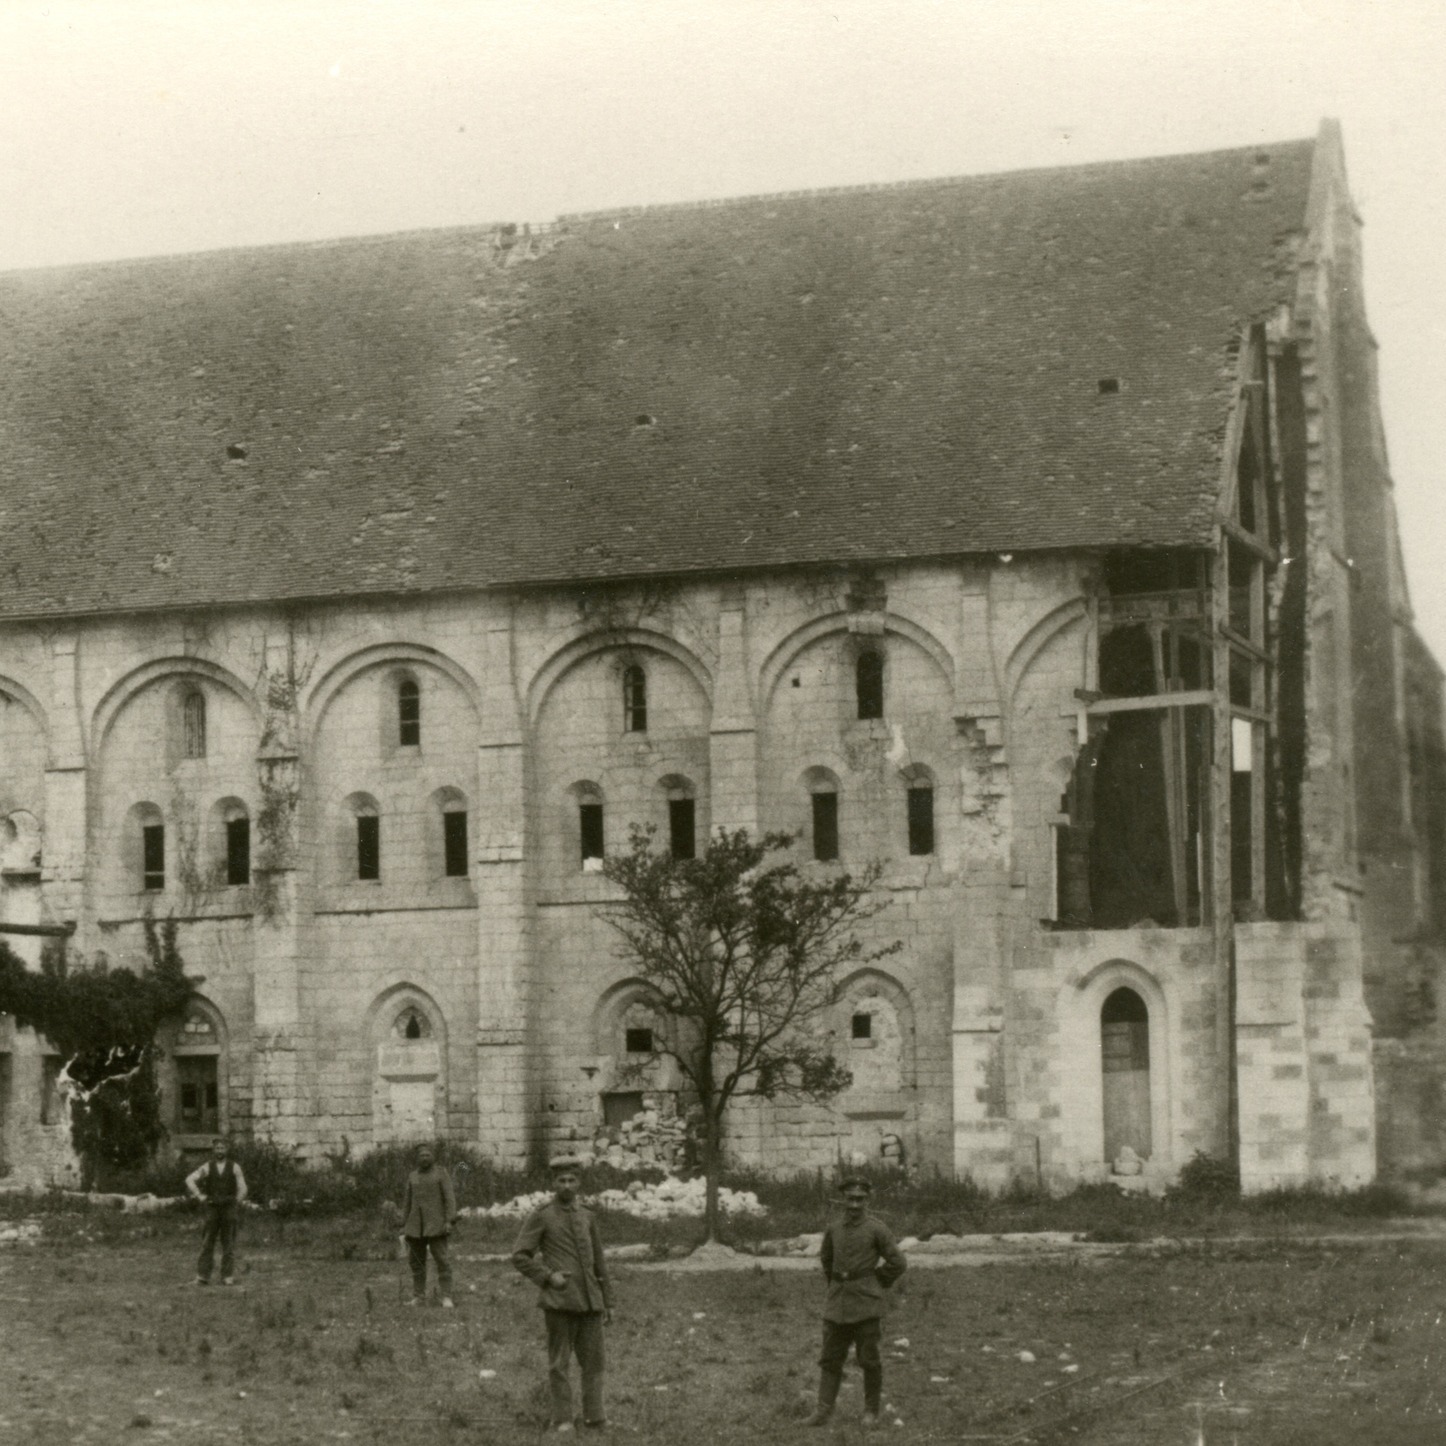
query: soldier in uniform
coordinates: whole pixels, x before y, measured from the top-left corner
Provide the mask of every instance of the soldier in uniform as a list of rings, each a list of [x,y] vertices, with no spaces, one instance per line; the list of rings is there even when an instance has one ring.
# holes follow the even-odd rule
[[[604,1356],[604,1326],[612,1322],[613,1296],[597,1225],[592,1213],[577,1202],[581,1168],[572,1156],[552,1160],[554,1199],[534,1211],[523,1224],[514,1246],[513,1265],[539,1287],[546,1328],[553,1427],[559,1432],[573,1431],[573,1406],[569,1375],[571,1357],[575,1354],[581,1371],[583,1426],[593,1429],[606,1425],[603,1402]]]
[[[850,1345],[864,1374],[864,1425],[878,1425],[882,1391],[881,1333],[886,1291],[904,1272],[907,1264],[885,1224],[867,1213],[872,1187],[868,1179],[853,1176],[841,1184],[845,1215],[827,1228],[821,1246],[821,1263],[827,1282],[817,1406],[808,1424],[822,1427],[832,1415]]]

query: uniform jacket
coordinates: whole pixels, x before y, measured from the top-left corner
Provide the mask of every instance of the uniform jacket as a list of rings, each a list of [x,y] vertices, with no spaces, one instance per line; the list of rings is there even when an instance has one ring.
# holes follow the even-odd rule
[[[875,1217],[866,1215],[856,1226],[840,1221],[832,1223],[824,1234],[820,1257],[828,1287],[823,1319],[839,1323],[853,1323],[883,1315],[885,1291],[905,1272],[906,1262],[885,1225]]]
[[[555,1200],[534,1210],[524,1223],[515,1242],[512,1260],[515,1268],[540,1287],[539,1303],[544,1309],[581,1313],[595,1312],[612,1308],[613,1296],[596,1222],[591,1212],[578,1203],[566,1207]],[[548,1275],[559,1271],[568,1278],[562,1287],[547,1285]]]
[[[403,1212],[404,1220],[403,1235],[413,1238],[425,1238],[447,1235],[457,1214],[455,1193],[450,1174],[435,1164],[429,1171],[413,1170],[408,1179]]]
[[[217,1168],[215,1160],[208,1160],[189,1175],[185,1181],[187,1189],[200,1195],[208,1204],[219,1205],[236,1204],[247,1198],[247,1186],[241,1169],[235,1161],[229,1158]]]

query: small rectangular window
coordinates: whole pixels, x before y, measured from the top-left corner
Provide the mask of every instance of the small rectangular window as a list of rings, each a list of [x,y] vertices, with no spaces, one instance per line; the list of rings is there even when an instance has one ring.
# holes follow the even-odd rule
[[[447,877],[466,877],[469,873],[467,814],[466,810],[450,810],[442,814],[444,853],[444,872]]]
[[[380,880],[380,820],[378,815],[358,815],[356,819],[357,839],[357,879],[362,880]]]
[[[910,855],[933,855],[935,848],[934,823],[934,789],[928,786],[915,786],[907,789],[908,835],[908,846]]]
[[[695,801],[691,798],[670,799],[668,804],[669,818],[670,849],[673,859],[693,859],[696,855],[695,816]]]
[[[625,1048],[628,1053],[652,1054],[654,1047],[652,1029],[647,1027],[631,1027],[625,1030]]]
[[[143,889],[149,891],[163,890],[165,886],[165,828],[163,824],[143,825],[142,836]]]
[[[58,1055],[43,1055],[41,1059],[40,1125],[50,1126],[62,1123],[63,1115],[63,1101],[58,1087],[62,1061]]]
[[[590,860],[601,860],[604,856],[604,827],[603,804],[595,802],[588,802],[579,804],[579,821],[581,857],[585,865]]]
[[[851,1019],[851,1038],[858,1040],[872,1039],[872,1015],[868,1013],[854,1013]]]
[[[242,817],[228,820],[226,824],[226,876],[228,885],[237,886],[250,884],[250,833],[249,818]]]
[[[838,797],[835,792],[816,792],[811,795],[812,813],[813,854],[816,860],[825,861],[837,860],[839,856]]]

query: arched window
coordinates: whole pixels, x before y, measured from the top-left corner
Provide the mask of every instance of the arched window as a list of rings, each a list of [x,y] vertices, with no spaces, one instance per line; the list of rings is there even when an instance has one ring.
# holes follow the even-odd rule
[[[397,686],[398,746],[419,746],[421,731],[421,702],[419,684],[413,678],[401,678]]]
[[[221,1038],[216,1023],[205,1010],[194,1006],[187,1011],[175,1044],[176,1104],[175,1127],[178,1134],[192,1136],[218,1133],[222,1129],[221,1100]]]
[[[431,1037],[432,1031],[430,1023],[422,1012],[414,1006],[408,1006],[399,1014],[394,1022],[394,1031],[398,1038],[410,1041],[420,1040]]]
[[[914,856],[927,856],[935,853],[935,792],[932,774],[921,766],[916,766],[905,774],[908,853]]]
[[[375,804],[368,801],[362,801],[354,805],[356,844],[356,879],[364,881],[380,881],[380,821],[379,812]]]
[[[810,795],[811,813],[811,839],[813,858],[819,861],[836,861],[840,856],[838,781],[828,769],[816,768],[806,772],[805,781]]]
[[[604,811],[602,794],[594,784],[578,784],[572,790],[577,802],[581,868],[587,872],[597,872],[601,870],[605,849]]]
[[[1150,1078],[1149,1013],[1144,999],[1132,989],[1123,986],[1113,990],[1104,1001],[1100,1015],[1103,1100],[1104,1148],[1106,1161],[1115,1161],[1127,1146],[1143,1160],[1152,1155],[1152,1112]]]
[[[215,808],[219,815],[221,854],[220,861],[227,886],[244,886],[251,882],[250,845],[250,822],[246,807],[239,799],[223,799]]]
[[[141,826],[142,889],[146,891],[159,891],[165,889],[165,827],[163,822],[142,818]]]
[[[207,726],[205,697],[199,688],[191,687],[184,692],[182,699],[182,756],[187,759],[203,759],[207,753]]]
[[[882,653],[873,649],[859,653],[855,665],[857,716],[860,720],[882,719],[884,715],[884,658]]]
[[[679,776],[670,776],[660,781],[667,800],[669,851],[674,859],[686,860],[696,858],[696,812],[695,791],[691,781]]]
[[[624,732],[646,732],[648,727],[647,712],[647,680],[645,671],[641,665],[633,664],[626,667],[623,672]]]
[[[444,806],[442,814],[444,876],[449,877],[465,877],[469,875],[468,818],[467,809],[461,803],[451,802]]]

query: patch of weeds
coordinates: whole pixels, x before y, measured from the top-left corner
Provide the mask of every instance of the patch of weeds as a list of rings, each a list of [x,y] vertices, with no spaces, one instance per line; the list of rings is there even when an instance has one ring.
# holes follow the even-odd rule
[[[394,1351],[390,1344],[378,1340],[373,1336],[363,1333],[358,1338],[352,1354],[352,1363],[357,1370],[363,1370],[369,1361],[391,1363],[394,1359]]]

